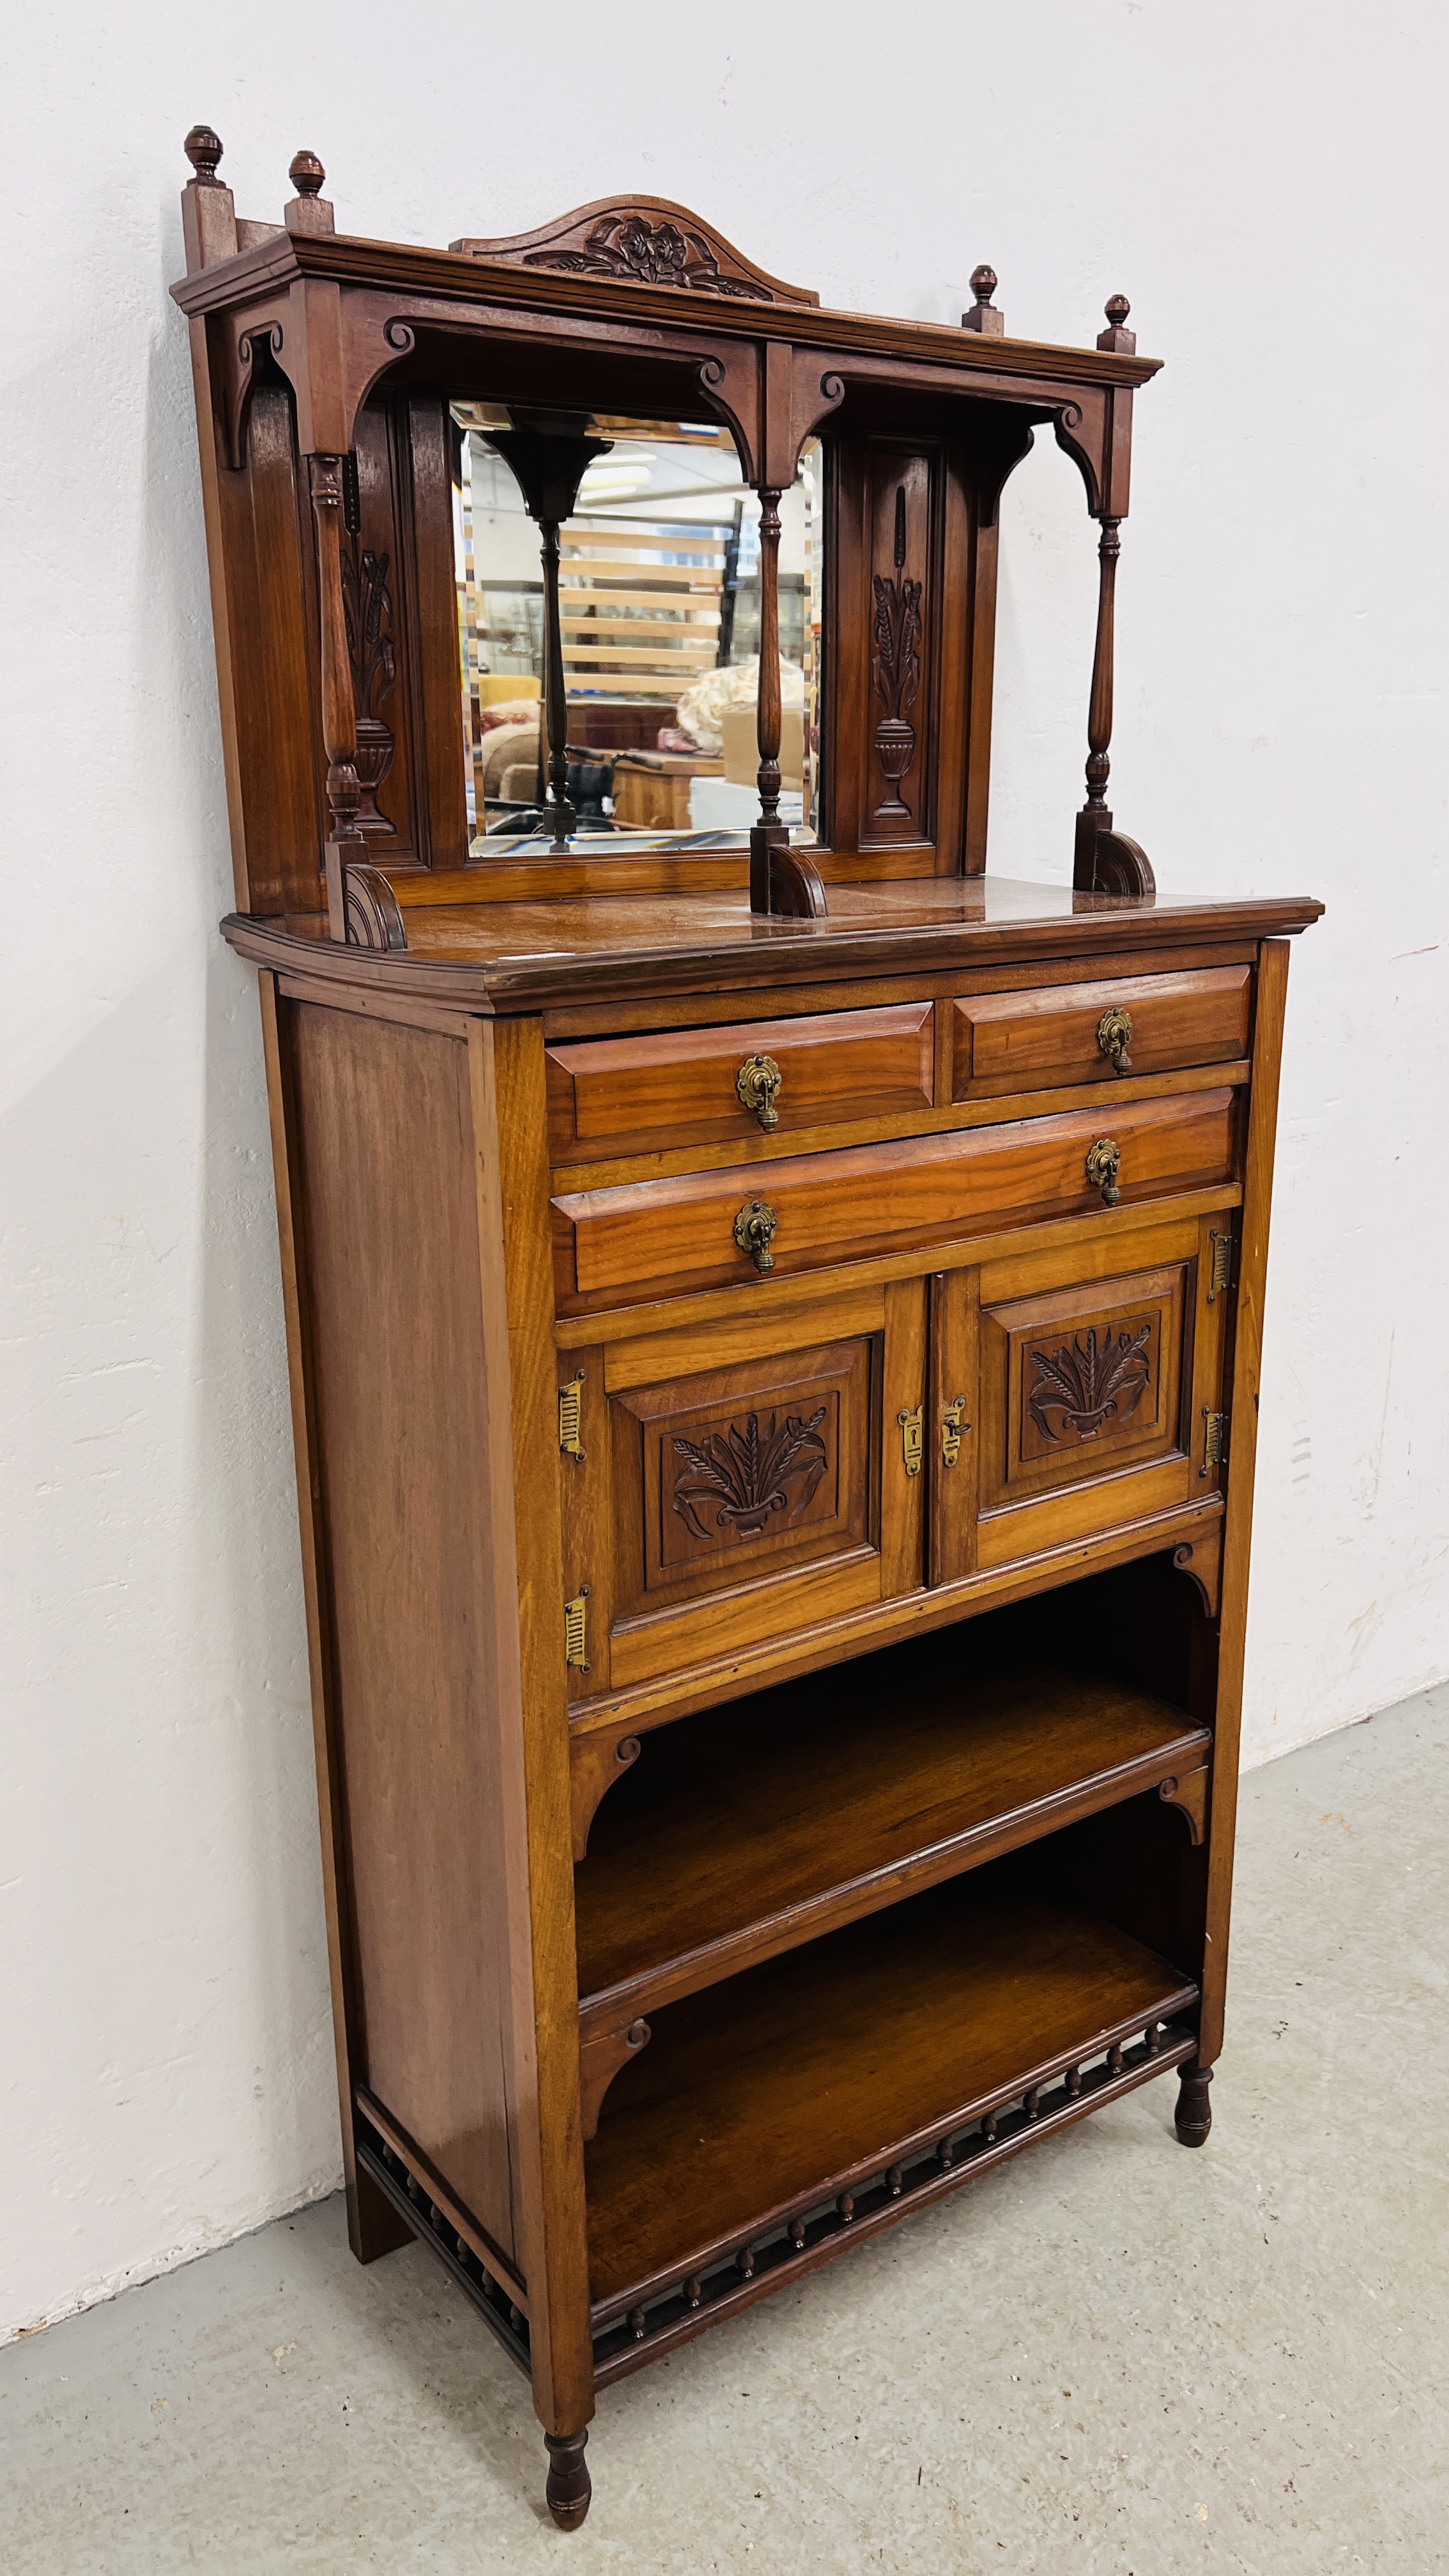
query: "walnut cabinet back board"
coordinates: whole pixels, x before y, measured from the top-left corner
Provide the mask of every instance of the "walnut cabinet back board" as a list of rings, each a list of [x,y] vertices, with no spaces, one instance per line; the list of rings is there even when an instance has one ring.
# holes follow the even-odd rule
[[[224,934],[260,976],[285,1282],[349,2223],[361,2261],[420,2236],[532,2384],[558,2523],[587,2512],[586,2434],[600,2388],[1129,2089],[1178,2069],[1177,2136],[1201,2146],[1223,2023],[1259,1357],[1287,946],[1318,904],[1168,900],[1108,807],[1114,597],[1135,391],[1152,377],[1116,295],[1092,348],[1008,338],[986,268],[959,330],[824,311],[684,209],[644,197],[594,204],[524,236],[423,250],[341,235],[307,152],[280,224],[238,218],[209,128],[188,136],[187,278],[237,892]],[[1071,887],[985,875],[999,498],[1010,470],[1048,430],[1080,469],[1101,566]]]

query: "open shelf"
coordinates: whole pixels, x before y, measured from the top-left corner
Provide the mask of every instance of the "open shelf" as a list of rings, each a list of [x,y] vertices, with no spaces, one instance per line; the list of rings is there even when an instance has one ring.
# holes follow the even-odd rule
[[[579,1984],[584,2031],[650,2011],[1123,1799],[1201,1769],[1211,1752],[1208,1731],[1148,1692],[1043,1662],[1021,1663],[1016,1636],[994,1642],[980,1631],[937,1634],[679,1722],[646,1738],[634,1770],[603,1801],[575,1881]]]
[[[586,2159],[591,2289],[597,2326],[791,2219],[802,2226],[812,2204],[878,2181],[940,2139],[1031,2093],[1192,2008],[1198,1989],[1162,1958],[1082,1905],[1032,1881],[1019,1857],[945,1884],[666,2009],[646,2049],[610,2092]],[[1164,2064],[1189,2053],[1192,2037],[1180,2034]]]

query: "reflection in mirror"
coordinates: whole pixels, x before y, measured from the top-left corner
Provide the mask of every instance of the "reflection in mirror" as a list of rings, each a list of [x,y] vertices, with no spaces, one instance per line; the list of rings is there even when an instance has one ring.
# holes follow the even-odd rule
[[[591,417],[587,434],[611,443],[586,469],[572,515],[560,527],[560,634],[565,687],[569,801],[577,814],[575,840],[607,849],[743,847],[759,812],[755,710],[759,667],[759,500],[743,483],[730,433],[720,425]],[[543,804],[547,772],[547,640],[539,529],[489,431],[510,429],[502,406],[456,403],[455,540],[470,852],[498,854],[512,841],[552,837]],[[781,811],[797,844],[816,840],[820,805],[819,703],[823,573],[823,473],[819,441],[807,442],[795,488],[782,497],[779,620],[783,719]]]

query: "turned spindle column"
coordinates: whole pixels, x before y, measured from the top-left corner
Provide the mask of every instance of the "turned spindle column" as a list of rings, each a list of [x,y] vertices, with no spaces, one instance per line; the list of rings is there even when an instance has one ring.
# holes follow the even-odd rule
[[[323,852],[330,934],[334,939],[345,940],[345,868],[348,862],[365,856],[366,844],[358,822],[362,793],[357,772],[356,716],[342,577],[345,460],[342,456],[312,454],[308,459],[309,484],[317,536],[320,622],[323,741],[328,763],[326,786],[332,829]]]
[[[1076,820],[1074,885],[1089,891],[1095,884],[1098,835],[1112,831],[1113,815],[1107,804],[1114,708],[1115,587],[1120,548],[1120,516],[1104,513],[1100,515],[1099,592],[1088,722],[1088,756],[1085,767],[1087,799]],[[1114,352],[1135,353],[1136,335],[1124,328],[1130,308],[1126,297],[1115,293],[1106,304],[1107,330],[1098,335],[1097,347]]]

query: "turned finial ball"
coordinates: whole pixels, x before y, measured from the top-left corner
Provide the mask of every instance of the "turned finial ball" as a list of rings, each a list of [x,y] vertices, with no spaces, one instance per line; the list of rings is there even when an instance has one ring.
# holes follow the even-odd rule
[[[983,263],[972,272],[970,282],[973,293],[980,304],[989,304],[998,284],[997,275],[989,265]]]
[[[219,137],[211,127],[199,123],[192,127],[185,138],[183,149],[192,166],[197,181],[203,185],[218,184],[217,169],[224,147]]]
[[[1120,293],[1115,293],[1108,298],[1105,308],[1106,320],[1115,330],[1125,327],[1131,308],[1128,299]]]
[[[311,151],[301,150],[294,157],[290,165],[289,176],[299,196],[305,199],[318,197],[326,176],[325,170],[319,158]]]

